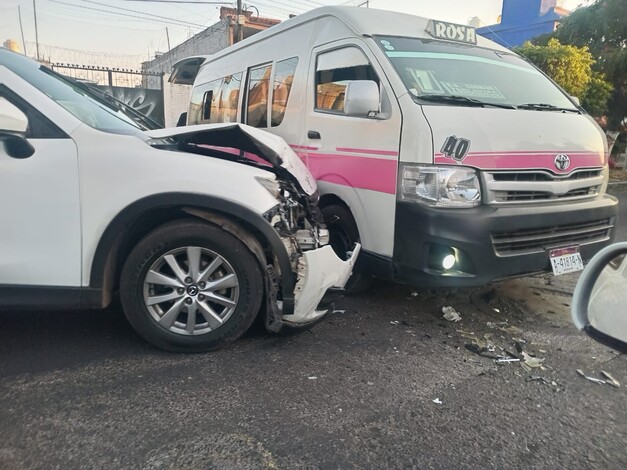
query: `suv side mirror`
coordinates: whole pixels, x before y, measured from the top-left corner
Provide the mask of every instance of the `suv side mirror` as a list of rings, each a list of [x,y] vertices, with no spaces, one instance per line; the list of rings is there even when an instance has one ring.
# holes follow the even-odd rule
[[[20,159],[28,158],[34,154],[35,149],[25,137],[28,126],[28,118],[21,110],[4,98],[0,96],[0,140],[7,155],[13,158]]]
[[[348,82],[345,92],[344,109],[345,115],[363,117],[369,117],[380,112],[380,94],[378,85],[375,81],[367,80],[354,80]]]
[[[627,314],[625,307],[627,300],[627,241],[608,246],[596,254],[589,263],[579,279],[575,289],[571,311],[572,319],[576,327],[598,341],[622,352],[627,352]]]
[[[17,134],[25,134],[28,127],[28,120],[25,114],[18,108],[11,103],[4,97],[0,97],[0,132],[5,132]]]
[[[573,102],[578,106],[581,106],[581,103],[579,98],[575,96],[571,95],[570,97]]]

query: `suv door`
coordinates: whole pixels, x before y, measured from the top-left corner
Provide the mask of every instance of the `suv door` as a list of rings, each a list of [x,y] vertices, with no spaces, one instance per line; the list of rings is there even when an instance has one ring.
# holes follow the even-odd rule
[[[80,212],[77,149],[73,140],[38,110],[38,103],[29,101],[15,92],[5,80],[0,85],[0,135],[14,133],[12,129],[7,129],[7,113],[27,121],[26,133],[16,136],[26,140],[35,151],[27,157],[17,155],[4,140],[0,140],[0,245],[0,285],[45,286],[80,286],[81,262]]]

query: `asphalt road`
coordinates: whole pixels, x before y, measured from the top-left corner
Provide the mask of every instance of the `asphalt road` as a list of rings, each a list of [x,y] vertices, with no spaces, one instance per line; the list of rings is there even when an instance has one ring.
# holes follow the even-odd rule
[[[255,329],[228,349],[201,355],[175,355],[154,350],[135,336],[117,307],[101,312],[0,312],[0,468],[99,468],[198,469],[285,468],[572,468],[627,469],[627,359],[577,333],[568,318],[570,295],[554,290],[543,277],[500,283],[481,290],[415,292],[412,288],[381,283],[365,296],[342,299],[337,308],[342,310],[310,330],[292,335],[271,335]],[[544,360],[542,367],[527,371],[516,363],[500,365],[467,349],[484,340],[516,353],[516,345]],[[621,381],[621,388],[594,384],[577,375],[577,368],[597,377],[603,369]],[[449,304],[459,311],[463,320],[456,324],[442,319],[441,308]],[[627,240],[627,213],[622,218],[617,239]]]

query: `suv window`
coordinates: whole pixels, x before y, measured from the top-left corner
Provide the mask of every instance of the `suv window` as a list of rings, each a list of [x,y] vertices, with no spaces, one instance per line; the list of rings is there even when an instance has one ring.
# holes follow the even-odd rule
[[[371,80],[379,83],[379,79],[365,54],[356,47],[347,47],[319,54],[317,59],[315,83],[316,87],[316,97],[315,106],[316,110],[344,113],[344,103],[345,91],[348,81],[355,80]]]

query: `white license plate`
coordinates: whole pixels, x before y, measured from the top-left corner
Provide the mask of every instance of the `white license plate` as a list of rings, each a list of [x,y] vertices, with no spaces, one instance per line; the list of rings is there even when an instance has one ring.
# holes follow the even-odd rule
[[[554,276],[580,271],[584,268],[583,262],[578,247],[568,247],[566,248],[562,248],[551,250],[549,254]]]

